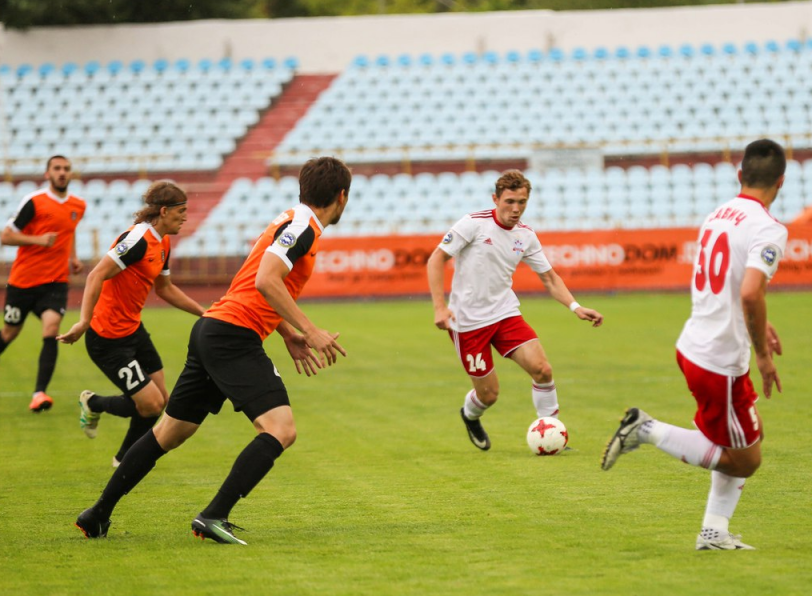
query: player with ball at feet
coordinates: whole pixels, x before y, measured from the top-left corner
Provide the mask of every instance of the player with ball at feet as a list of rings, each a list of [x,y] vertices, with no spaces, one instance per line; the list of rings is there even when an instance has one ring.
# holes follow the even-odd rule
[[[595,328],[602,324],[603,316],[598,312],[578,304],[562,279],[553,269],[546,257],[536,232],[519,221],[528,206],[531,184],[520,171],[506,171],[497,181],[492,199],[495,207],[466,215],[453,226],[427,261],[428,278],[434,309],[434,322],[437,328],[448,331],[463,365],[473,384],[473,389],[466,394],[461,415],[471,441],[480,450],[488,450],[492,444],[479,419],[499,398],[499,383],[494,367],[491,345],[504,357],[513,360],[532,377],[532,399],[539,417],[557,417],[559,410],[558,398],[551,365],[537,335],[524,319],[519,309],[519,301],[512,289],[513,275],[519,263],[524,262],[536,273],[553,298],[570,309],[579,319],[592,322]],[[452,257],[455,261],[450,298],[447,305],[444,294],[446,264]]]

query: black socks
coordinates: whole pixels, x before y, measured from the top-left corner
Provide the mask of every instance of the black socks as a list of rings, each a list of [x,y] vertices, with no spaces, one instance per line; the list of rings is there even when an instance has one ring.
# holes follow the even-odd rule
[[[276,459],[281,455],[284,449],[279,441],[269,433],[260,433],[240,454],[235,461],[231,471],[209,506],[200,513],[203,517],[213,519],[226,519],[239,498],[247,496],[250,492],[272,468]]]
[[[35,392],[45,392],[54,372],[58,353],[57,341],[55,337],[44,337],[39,359],[38,373],[35,388]]]

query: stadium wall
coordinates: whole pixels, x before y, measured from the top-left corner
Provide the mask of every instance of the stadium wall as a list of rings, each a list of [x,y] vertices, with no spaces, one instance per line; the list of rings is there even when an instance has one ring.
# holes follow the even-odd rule
[[[556,47],[568,51],[580,46],[586,49],[649,46],[713,43],[783,41],[792,38],[806,40],[812,30],[812,1],[798,1],[781,3],[590,11],[524,11],[422,15],[405,15],[229,21],[219,20],[150,24],[41,28],[22,31],[0,29],[0,62],[12,66],[28,64],[123,60],[193,59],[297,57],[301,73],[340,72],[359,54],[370,56],[428,53],[433,54],[495,51],[499,53]]]

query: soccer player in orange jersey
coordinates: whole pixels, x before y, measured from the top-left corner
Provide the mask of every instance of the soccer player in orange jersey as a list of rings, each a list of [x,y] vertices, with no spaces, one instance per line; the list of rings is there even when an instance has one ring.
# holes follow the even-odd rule
[[[347,203],[352,176],[346,165],[331,156],[308,160],[300,172],[300,204],[278,215],[259,238],[224,297],[214,304],[192,328],[185,367],[173,390],[163,419],[131,447],[96,503],[79,515],[75,525],[89,538],[106,537],[111,514],[118,501],[144,478],[160,457],[192,436],[209,414],[217,414],[227,398],[236,410],[244,412],[259,434],[243,449],[213,500],[191,523],[195,535],[222,543],[246,544],[232,533],[235,526],[227,520],[238,499],[247,495],[273,467],[275,461],[296,439],[296,431],[287,390],[274,365],[263,349],[262,341],[275,330],[280,333],[299,373],[316,374],[317,370],[336,363],[338,354],[347,355],[337,340],[338,335],[317,327],[295,303],[312,273],[321,234],[326,226],[338,223]]]
[[[88,353],[91,359],[121,391],[120,395],[104,396],[85,390],[80,395],[80,426],[89,438],[96,438],[99,417],[105,412],[130,419],[129,429],[118,452],[112,460],[116,468],[131,445],[153,426],[168,401],[162,362],[141,320],[141,312],[153,285],[158,296],[175,307],[198,316],[206,310],[172,283],[169,270],[170,236],[178,234],[186,219],[187,197],[183,190],[171,183],[162,181],[151,184],[144,197],[145,206],[135,215],[134,225],[119,236],[110,249],[88,276],[83,297],[80,319],[68,332],[56,338],[71,345],[84,334]]]
[[[23,198],[15,215],[7,223],[0,234],[0,244],[19,247],[8,281],[4,314],[4,326],[0,334],[0,354],[18,336],[29,313],[33,313],[41,319],[43,343],[40,353],[36,383],[29,409],[37,413],[47,410],[53,405],[53,399],[45,392],[54,372],[57,358],[57,335],[67,304],[69,272],[74,274],[82,271],[83,265],[76,255],[75,230],[86,209],[85,201],[68,192],[71,175],[71,162],[60,154],[48,159],[45,176],[49,186],[32,193]]]

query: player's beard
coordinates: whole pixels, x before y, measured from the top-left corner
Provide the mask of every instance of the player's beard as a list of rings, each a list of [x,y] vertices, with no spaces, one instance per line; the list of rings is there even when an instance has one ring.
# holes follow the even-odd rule
[[[51,183],[53,187],[57,192],[62,193],[67,191],[69,185],[69,181],[66,181],[63,186],[60,186],[58,182],[54,181]]]

